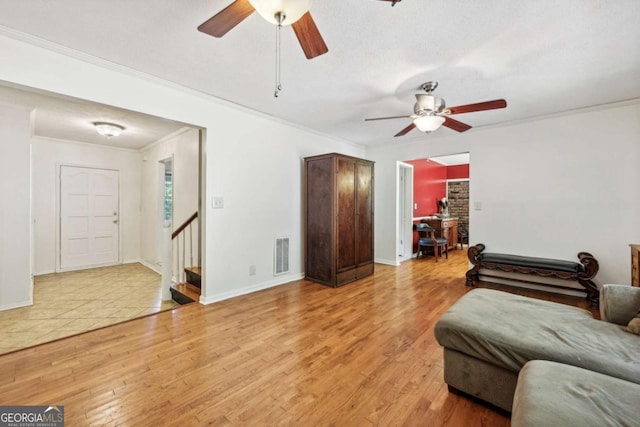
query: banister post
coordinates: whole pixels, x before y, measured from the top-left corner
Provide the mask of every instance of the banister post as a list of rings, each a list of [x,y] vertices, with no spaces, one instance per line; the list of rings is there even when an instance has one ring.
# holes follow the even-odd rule
[[[170,290],[172,279],[172,238],[171,221],[166,221],[163,228],[162,239],[163,254],[162,261],[162,301],[168,301],[172,299]]]

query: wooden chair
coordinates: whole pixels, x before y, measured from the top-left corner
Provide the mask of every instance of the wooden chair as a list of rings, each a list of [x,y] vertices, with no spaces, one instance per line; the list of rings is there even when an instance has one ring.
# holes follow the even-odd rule
[[[414,228],[419,234],[417,258],[421,258],[421,254],[424,255],[427,248],[432,248],[437,263],[438,258],[442,256],[443,250],[447,260],[448,258],[448,240],[443,237],[436,237],[435,232],[439,229],[432,227],[425,223],[414,224]]]
[[[468,246],[469,244],[469,236],[468,229],[467,225],[464,223],[460,225],[458,231],[458,242],[460,245],[462,250],[464,247],[465,242]]]

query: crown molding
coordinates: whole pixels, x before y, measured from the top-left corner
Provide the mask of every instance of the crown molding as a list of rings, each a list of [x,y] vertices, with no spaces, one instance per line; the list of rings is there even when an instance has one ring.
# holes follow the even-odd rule
[[[108,60],[67,47],[51,41],[4,26],[0,24],[0,35],[12,39],[84,62],[112,71],[178,91],[194,96],[221,106],[259,117],[293,128],[357,148],[365,149],[366,145],[327,134],[268,114],[219,97],[166,80],[113,62]],[[205,127],[193,122],[195,127]]]

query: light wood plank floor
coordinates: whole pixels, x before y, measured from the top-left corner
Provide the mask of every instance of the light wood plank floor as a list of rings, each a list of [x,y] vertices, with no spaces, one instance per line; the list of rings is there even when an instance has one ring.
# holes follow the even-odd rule
[[[395,425],[424,426],[509,426],[509,418],[469,399],[449,393],[443,379],[442,350],[433,337],[433,326],[442,313],[470,288],[463,286],[467,263],[464,251],[453,251],[448,259],[437,263],[431,258],[407,261],[400,267],[376,265],[375,276],[335,289],[303,280],[207,306],[194,304],[9,354],[0,357],[0,404],[64,405],[67,425],[154,425],[340,426]],[[565,302],[582,303],[582,298],[565,298]]]

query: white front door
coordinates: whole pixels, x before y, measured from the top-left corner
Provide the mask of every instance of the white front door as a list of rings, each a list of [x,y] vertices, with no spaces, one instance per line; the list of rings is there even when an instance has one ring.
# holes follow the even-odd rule
[[[118,236],[119,218],[118,171],[112,170],[67,166],[60,166],[60,269],[66,269],[118,263],[119,258],[119,245]]]

